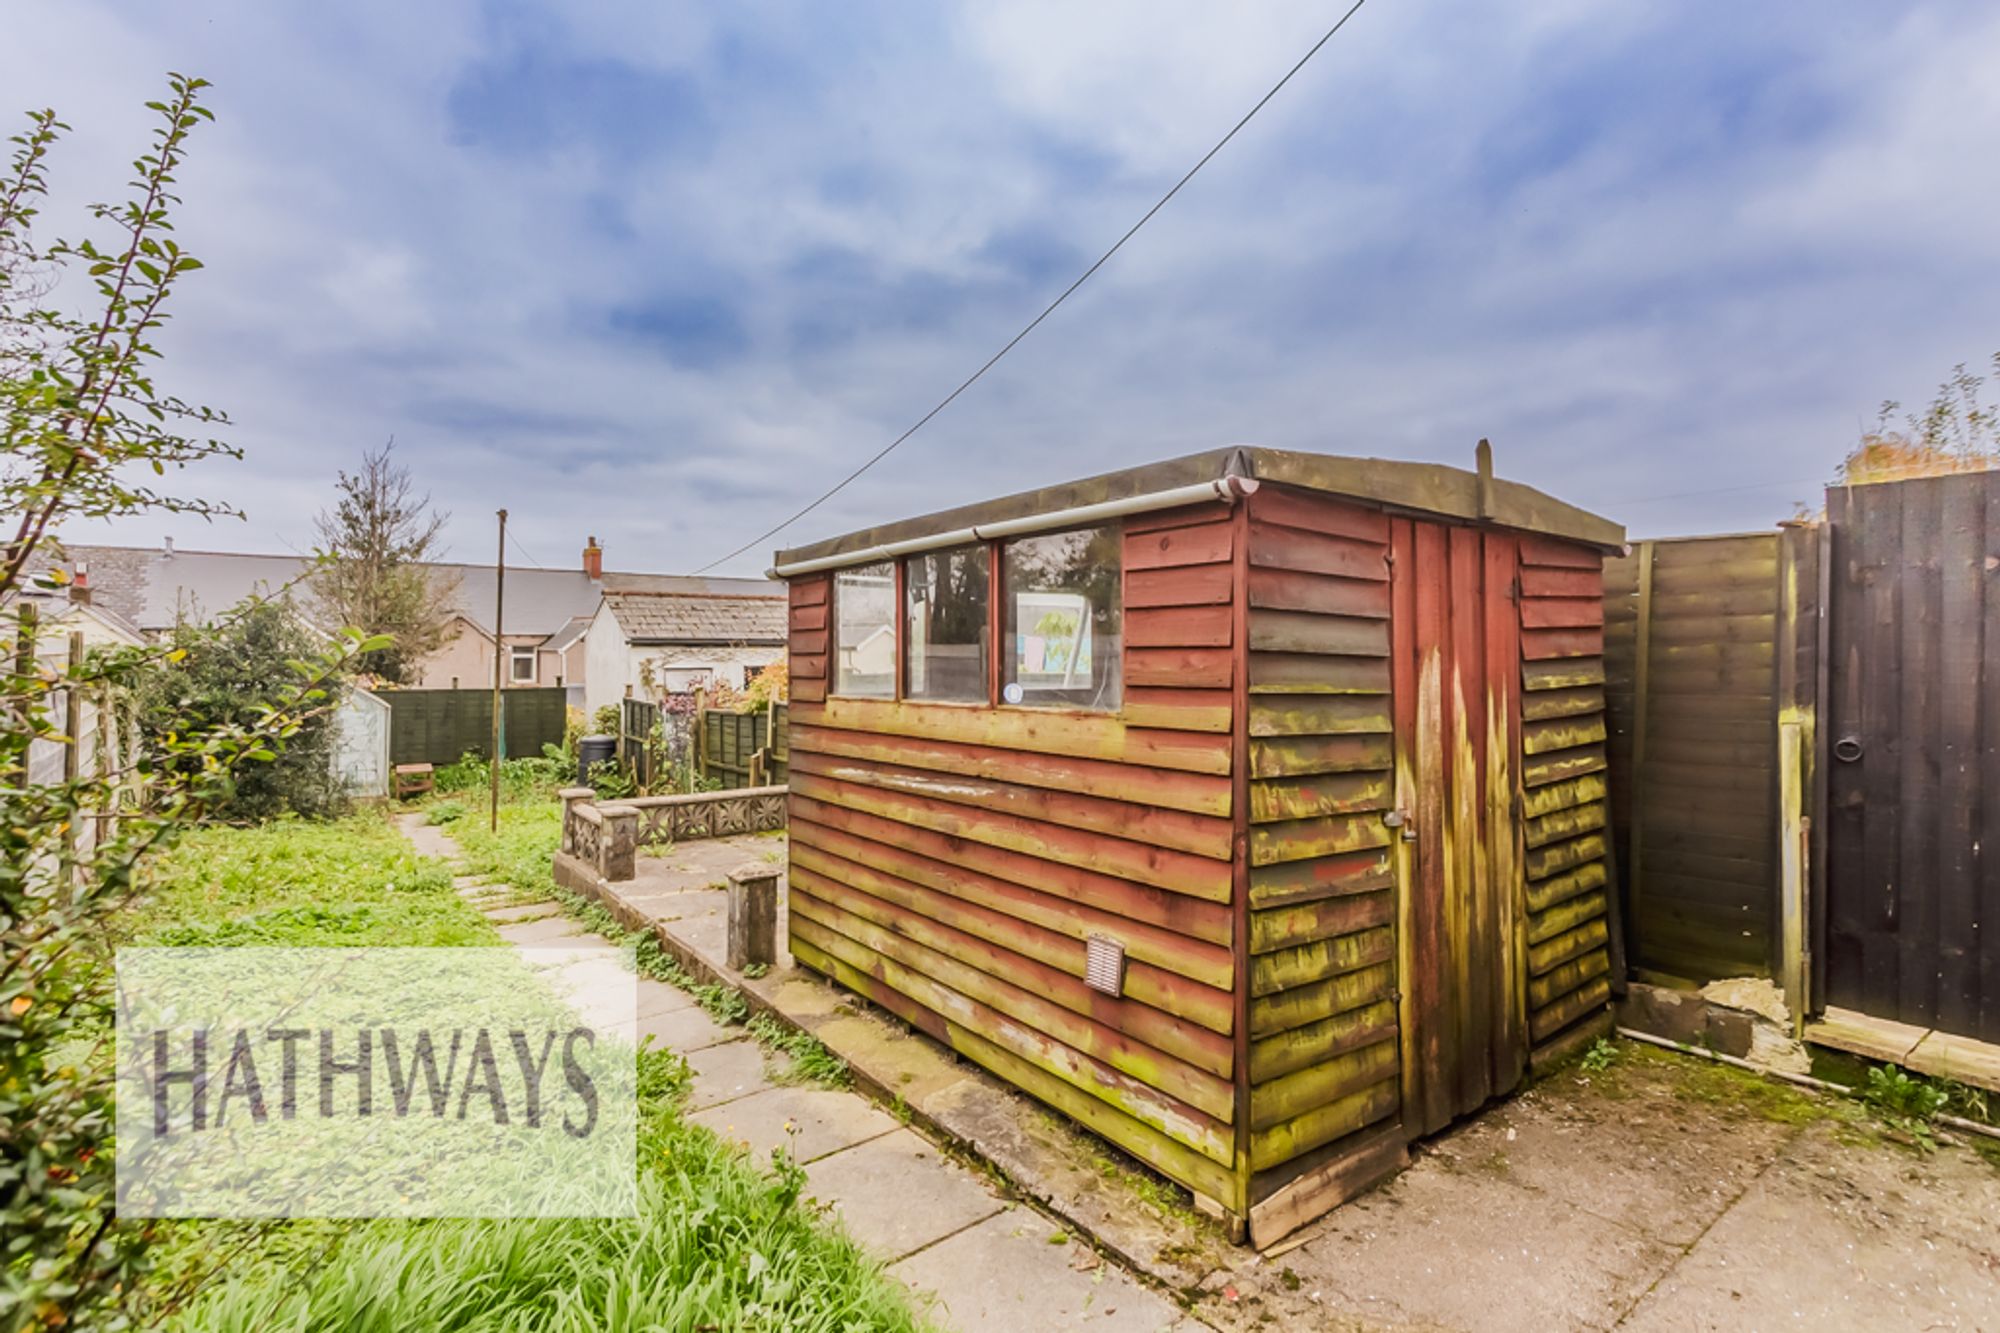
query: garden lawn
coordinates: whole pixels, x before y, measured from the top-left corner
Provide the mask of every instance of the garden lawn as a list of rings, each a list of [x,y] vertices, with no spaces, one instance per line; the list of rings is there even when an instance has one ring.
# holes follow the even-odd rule
[[[240,1223],[169,1223],[160,1228],[156,1299],[167,1299],[212,1273],[186,1303],[152,1312],[169,1327],[210,1333],[525,1330],[914,1330],[924,1326],[905,1291],[802,1197],[803,1171],[781,1159],[767,1173],[680,1114],[689,1074],[677,1055],[650,1051],[641,1055],[640,1218],[622,1219]],[[367,812],[325,825],[286,820],[255,828],[203,830],[160,860],[152,895],[126,923],[123,943],[150,945],[489,945],[499,943],[491,925],[453,890],[448,867],[415,854],[385,816]],[[452,830],[482,873],[529,891],[546,881],[557,816],[549,803],[504,806],[502,832],[490,836],[476,811]]]

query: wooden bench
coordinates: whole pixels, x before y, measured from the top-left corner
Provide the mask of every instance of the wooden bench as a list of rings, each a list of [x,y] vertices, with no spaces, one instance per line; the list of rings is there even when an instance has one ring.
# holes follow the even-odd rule
[[[429,763],[395,765],[392,778],[392,796],[397,799],[406,799],[412,796],[431,792],[434,787],[434,766]]]

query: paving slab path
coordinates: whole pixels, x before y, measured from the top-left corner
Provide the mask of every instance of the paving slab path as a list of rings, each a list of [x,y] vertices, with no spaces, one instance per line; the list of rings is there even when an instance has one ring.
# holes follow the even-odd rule
[[[774,1148],[788,1149],[806,1170],[810,1195],[826,1205],[846,1229],[909,1286],[931,1300],[936,1322],[963,1333],[1035,1333],[1087,1329],[1136,1333],[1200,1328],[1171,1301],[1102,1257],[1059,1224],[1003,1194],[857,1092],[789,1084],[773,1077],[773,1061],[741,1025],[717,1023],[687,991],[643,976],[637,983],[636,1036],[682,1055],[693,1075],[686,1117],[765,1162]],[[522,902],[516,890],[462,875],[453,880],[458,892],[495,922],[502,939],[522,947],[610,944],[567,918],[555,902]],[[455,862],[463,855],[450,836],[416,814],[402,814],[396,822],[419,852]],[[731,868],[743,860],[739,850],[726,858]]]

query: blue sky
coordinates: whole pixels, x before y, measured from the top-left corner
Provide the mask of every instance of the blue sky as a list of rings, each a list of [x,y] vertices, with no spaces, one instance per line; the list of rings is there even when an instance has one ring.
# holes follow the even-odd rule
[[[58,158],[50,229],[74,233],[83,203],[116,188],[169,68],[208,76],[219,124],[203,130],[183,179],[182,242],[206,260],[167,337],[170,389],[231,411],[247,461],[206,465],[183,482],[250,515],[216,527],[151,516],[69,536],[270,551],[306,548],[335,470],[388,437],[451,519],[453,554],[485,560],[501,505],[533,560],[566,566],[593,533],[616,568],[687,571],[795,510],[910,423],[1026,321],[1152,202],[1345,8],[1321,3],[595,4],[71,0],[11,6],[0,108],[54,105],[76,129]],[[2000,8],[1989,3],[1768,5],[1374,0],[1219,159],[1033,338],[887,462],[785,535],[784,545],[1017,489],[1235,442],[1467,464],[1479,436],[1493,439],[1501,471],[1652,535],[1764,528],[1815,492],[1883,398],[1921,401],[1954,364],[2000,351]]]

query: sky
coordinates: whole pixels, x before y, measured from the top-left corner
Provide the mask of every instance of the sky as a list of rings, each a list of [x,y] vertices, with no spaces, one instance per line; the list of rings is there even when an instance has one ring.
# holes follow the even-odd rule
[[[573,568],[590,534],[616,569],[687,573],[779,522],[905,429],[1027,322],[1157,199],[1339,17],[1343,3],[1192,4],[1178,0],[784,3],[260,3],[256,0],[8,0],[0,113],[52,105],[74,128],[55,156],[47,230],[80,235],[87,203],[119,192],[171,69],[214,81],[182,181],[179,241],[207,264],[177,296],[160,387],[229,412],[245,455],[169,479],[248,515],[215,523],[155,514],[67,529],[69,540],[304,553],[337,472],[386,441],[443,510],[453,559],[491,559],[495,510],[510,511],[510,561]],[[875,469],[795,526],[717,572],[759,574],[773,549],[1035,486],[1235,443],[1469,465],[1477,439],[1492,439],[1499,472],[1625,523],[1634,537],[1764,529],[1811,501],[1885,398],[1920,404],[1953,367],[2000,352],[2000,5],[1959,3],[1373,0],[1185,191],[999,367]]]

